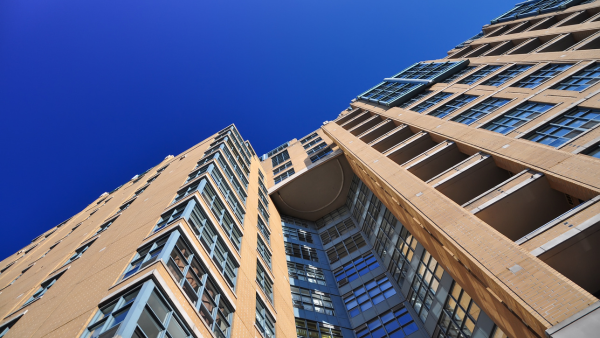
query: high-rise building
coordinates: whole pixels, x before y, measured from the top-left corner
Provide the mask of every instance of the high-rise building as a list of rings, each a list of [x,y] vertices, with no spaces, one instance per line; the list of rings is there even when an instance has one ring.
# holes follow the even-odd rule
[[[346,111],[303,138],[294,139],[259,157],[232,124],[176,157],[172,156],[118,188],[99,197],[84,210],[33,240],[31,244],[0,263],[0,337],[164,338],[203,337],[230,338],[368,338],[430,337],[441,338],[600,337],[600,19],[600,2],[569,0],[534,0],[521,3],[483,27],[481,32],[452,50],[443,58],[415,63],[356,97]]]

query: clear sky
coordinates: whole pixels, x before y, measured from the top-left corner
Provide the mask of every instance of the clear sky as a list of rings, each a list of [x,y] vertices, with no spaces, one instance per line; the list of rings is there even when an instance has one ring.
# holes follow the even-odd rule
[[[415,62],[444,57],[451,48],[479,32],[481,26],[513,7],[517,0],[419,0],[415,1],[395,0],[361,1],[342,0],[216,0],[1,0],[0,8],[0,210],[4,217],[0,225],[0,259],[18,251],[38,235],[81,210],[104,192],[112,190],[171,154],[176,155],[233,122],[260,155],[295,137],[299,138],[318,128],[324,120],[333,120],[357,95]]]

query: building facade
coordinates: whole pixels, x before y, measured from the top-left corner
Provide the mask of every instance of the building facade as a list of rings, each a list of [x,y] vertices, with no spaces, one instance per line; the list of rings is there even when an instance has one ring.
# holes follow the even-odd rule
[[[483,27],[481,32],[452,50],[443,58],[415,63],[357,96],[338,117],[306,136],[286,143],[259,157],[232,124],[178,156],[171,156],[118,188],[99,197],[84,210],[36,238],[29,245],[0,263],[0,337],[149,337],[372,338],[597,337],[600,330],[600,127],[600,3],[592,1],[542,0],[521,3]]]

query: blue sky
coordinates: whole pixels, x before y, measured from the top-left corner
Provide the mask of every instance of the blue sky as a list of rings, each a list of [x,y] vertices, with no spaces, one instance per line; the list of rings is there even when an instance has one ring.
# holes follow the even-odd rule
[[[84,208],[105,191],[109,191],[161,161],[167,155],[180,153],[232,122],[237,125],[243,137],[250,140],[259,155],[295,137],[299,138],[318,128],[323,121],[334,119],[353,97],[415,62],[443,57],[449,49],[477,33],[483,25],[509,9],[518,1],[434,0],[407,1],[271,0],[246,1],[162,0],[2,0],[0,4],[0,155],[0,210],[3,214],[0,259],[24,247],[33,238]]]

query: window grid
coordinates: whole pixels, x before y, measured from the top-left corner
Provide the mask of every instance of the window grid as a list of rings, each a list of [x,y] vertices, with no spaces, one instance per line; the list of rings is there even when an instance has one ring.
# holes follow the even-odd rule
[[[479,98],[476,96],[463,94],[452,100],[437,108],[427,115],[443,118],[455,111],[461,108],[477,98]]]
[[[409,335],[417,331],[418,327],[406,308],[402,305],[382,314],[370,321],[360,326],[355,330],[357,338],[381,338],[385,337],[394,338],[401,338]]]
[[[359,191],[357,199],[352,212],[352,216],[360,223],[363,214],[367,203],[367,196],[369,192],[369,191],[368,187],[364,184],[362,184]]]
[[[291,169],[278,176],[274,178],[274,183],[277,184],[286,179],[290,177],[295,174],[295,172],[294,168]]]
[[[319,142],[323,140],[321,139],[323,138],[319,137],[315,139],[306,144],[303,145],[303,147],[305,150],[313,146]]]
[[[270,205],[269,204],[269,201],[265,193],[261,190],[263,189],[259,189],[259,200],[266,206]]]
[[[267,157],[271,157],[271,156],[288,147],[289,143],[287,142],[272,150],[267,153]]]
[[[392,82],[386,81],[377,86],[366,93],[360,96],[361,99],[383,102],[384,103],[389,103],[421,85],[422,84],[412,83]]]
[[[347,256],[360,248],[365,247],[366,243],[360,232],[353,236],[348,238],[341,242],[326,251],[330,263],[334,263],[342,258]]]
[[[282,227],[283,231],[284,240],[289,240],[289,239],[306,242],[309,243],[313,243],[313,241],[312,234],[303,230],[293,228],[285,226]]]
[[[267,225],[269,224],[269,214],[266,209],[259,200],[258,207],[259,214],[263,217]]]
[[[244,208],[235,195],[233,191],[216,168],[214,164],[209,170],[211,176],[227,202],[230,206],[233,212],[241,223],[243,223],[245,212]],[[202,195],[206,198],[212,197],[213,198],[218,198],[220,202],[220,199],[214,193],[214,189],[207,183],[202,192]],[[210,196],[214,194],[214,197]],[[207,201],[208,205],[210,203]]]
[[[257,259],[257,263],[256,281],[259,286],[272,304],[274,303],[273,294],[273,282],[268,275],[260,262]]]
[[[337,283],[339,287],[347,284],[355,280],[360,276],[364,275],[380,266],[378,262],[373,253],[368,253],[345,264],[341,267],[333,271]]]
[[[530,135],[524,138],[528,140],[555,147],[561,146],[572,139],[589,130],[596,127],[600,122],[600,110],[596,110],[588,108],[577,107],[537,129]]]
[[[255,319],[256,321],[256,325],[260,332],[267,338],[275,338],[276,336],[275,325],[275,321],[273,317],[265,305],[260,299],[258,295],[256,297],[256,315]]]
[[[284,242],[285,250],[287,255],[307,260],[318,262],[317,249],[309,247],[305,245],[299,245],[294,243]]]
[[[308,228],[308,224],[303,220],[289,216],[281,215],[282,225],[288,224],[291,225]]]
[[[478,70],[474,73],[459,81],[456,83],[463,84],[473,84],[488,76],[495,71],[501,68],[501,66],[495,65],[488,65]]]
[[[436,338],[446,338],[462,336],[471,337],[481,311],[479,307],[475,304],[469,295],[454,281],[450,294],[449,293],[438,324],[437,333]]]
[[[451,83],[462,77],[467,74],[471,72],[478,67],[475,66],[469,66],[465,68],[452,76],[443,81],[445,83]]]
[[[317,228],[321,228],[333,221],[343,216],[347,211],[348,213],[348,209],[345,205],[329,213],[316,221]]]
[[[257,226],[259,230],[269,245],[270,245],[270,233],[267,227],[260,217],[259,215],[257,218]]]
[[[600,63],[595,63],[589,66],[575,74],[563,80],[556,85],[552,87],[552,89],[565,90],[578,91],[582,91],[595,84],[600,81]]]
[[[441,278],[444,272],[442,268],[434,258],[425,250],[422,256],[408,296],[408,300],[424,323],[426,320],[434,298],[440,283]]]
[[[353,175],[353,180],[352,178],[351,184],[348,195],[347,194],[346,206],[351,209],[354,202],[354,199],[356,192],[358,188],[358,185],[360,181],[356,175]]]
[[[272,162],[272,167],[275,167],[283,163],[289,159],[290,159],[289,154],[287,150],[284,150],[284,151],[271,158]]]
[[[94,240],[82,246],[75,250],[75,251],[71,256],[62,266],[69,264],[74,261],[81,257],[89,248],[95,241],[96,240]]]
[[[481,84],[483,85],[494,86],[498,87],[503,84],[519,75],[533,66],[529,65],[513,65],[513,66],[505,70],[499,74]]]
[[[484,129],[504,134],[506,134],[514,130],[524,124],[536,118],[553,107],[553,105],[544,103],[532,102],[526,102],[506,113],[496,118],[482,127]]]
[[[64,273],[64,270],[63,272],[43,282],[36,292],[21,306],[24,307],[36,301],[44,296],[45,294],[56,282]]]
[[[295,318],[295,322],[297,335],[298,338],[343,338],[342,332],[340,327],[331,325],[326,323],[317,322],[300,318]]]
[[[326,149],[311,157],[310,158],[311,162],[313,163],[323,158],[333,152],[331,148],[327,147]]]
[[[366,235],[366,236],[370,238],[374,232],[377,221],[378,216],[380,212],[382,203],[374,194],[372,194],[363,225],[362,230]]]
[[[386,209],[383,216],[382,220],[375,242],[375,250],[381,259],[383,260],[387,254],[386,247],[387,249],[390,243],[391,243],[394,236],[394,231],[395,225],[397,221],[389,209]]]
[[[476,105],[464,112],[452,118],[451,121],[453,121],[464,124],[469,125],[495,111],[510,101],[509,99],[491,97]]]
[[[269,270],[272,270],[272,255],[265,244],[263,240],[259,237],[257,237],[257,250],[262,259],[263,259],[269,268]]]
[[[401,108],[406,108],[410,106],[419,101],[433,92],[434,91],[427,90],[423,92],[422,92],[405,102],[398,106]]]
[[[404,281],[411,262],[414,256],[414,252],[417,246],[418,242],[405,227],[401,226],[399,237],[395,247],[393,251],[393,255],[390,264],[390,271],[394,280],[402,287]]]
[[[355,228],[354,222],[349,217],[347,219],[329,228],[320,234],[320,237],[324,246],[337,238],[340,237],[351,230]]]
[[[344,296],[343,300],[351,318],[365,311],[378,304],[384,300],[396,294],[396,292],[388,278],[384,275],[365,284],[353,290]]]
[[[452,93],[440,92],[428,98],[423,102],[410,109],[410,110],[421,113],[436,105],[440,102],[449,97],[452,96]]]
[[[583,150],[582,154],[597,158],[600,158],[600,143],[596,143],[598,144],[595,144],[584,151]]]
[[[304,144],[314,138],[318,136],[317,132],[312,134],[306,137],[300,141],[302,145],[303,144]]]
[[[335,316],[333,304],[330,296],[326,293],[316,290],[312,290],[300,287],[290,286],[292,297],[293,307],[309,311],[321,313],[332,316]]]
[[[316,152],[327,147],[327,145],[324,141],[313,148],[310,149],[305,152],[309,155],[311,155]]]
[[[240,250],[241,244],[242,233],[239,227],[224,205],[219,197],[211,186],[207,183],[202,192],[202,196],[208,207],[211,211],[219,224],[238,251]],[[201,215],[200,220],[204,223],[208,220],[204,214],[198,209],[198,215]]]
[[[116,218],[113,219],[102,224],[94,235],[94,236],[104,231],[110,227],[116,220]],[[80,225],[78,225],[71,230],[74,230]]]
[[[290,278],[292,278],[310,283],[322,285],[326,285],[325,277],[322,269],[314,266],[297,263],[287,261],[288,270],[288,274]]]
[[[287,162],[281,166],[273,170],[273,175],[275,175],[292,166],[292,162],[290,161],[288,162]]]
[[[523,79],[511,85],[511,87],[530,88],[534,88],[556,76],[562,72],[570,68],[573,64],[549,64],[538,70],[530,75]]]

